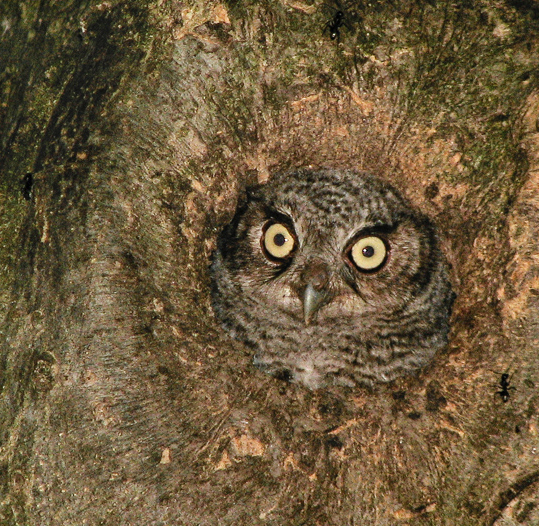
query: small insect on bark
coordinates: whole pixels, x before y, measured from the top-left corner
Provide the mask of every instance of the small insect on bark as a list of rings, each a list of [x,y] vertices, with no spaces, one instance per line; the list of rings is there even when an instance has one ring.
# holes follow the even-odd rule
[[[516,388],[510,385],[512,374],[510,377],[509,373],[502,373],[500,379],[498,386],[501,389],[494,393],[500,396],[504,403],[508,402],[510,395],[510,390],[516,390]]]
[[[340,28],[344,25],[344,21],[345,15],[343,11],[339,10],[338,9],[332,19],[327,22],[325,28],[329,33],[331,40],[340,39]]]
[[[32,199],[34,182],[34,176],[32,172],[27,172],[23,178],[21,179],[20,186],[22,194],[25,200],[29,201]]]

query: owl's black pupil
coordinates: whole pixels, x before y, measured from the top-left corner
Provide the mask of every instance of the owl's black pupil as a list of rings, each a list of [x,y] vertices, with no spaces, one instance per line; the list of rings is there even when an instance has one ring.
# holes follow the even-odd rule
[[[375,251],[373,247],[371,246],[367,246],[363,248],[362,251],[363,256],[369,258],[373,256]]]
[[[286,237],[281,233],[279,233],[275,235],[273,241],[276,246],[281,247],[286,243]]]

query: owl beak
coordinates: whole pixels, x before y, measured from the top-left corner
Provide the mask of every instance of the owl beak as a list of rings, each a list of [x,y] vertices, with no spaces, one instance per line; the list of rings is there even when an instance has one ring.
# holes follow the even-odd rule
[[[306,285],[302,292],[303,309],[305,325],[309,325],[315,315],[322,306],[328,303],[331,297],[328,287],[330,276],[330,270],[327,264],[320,260],[311,260],[306,265],[301,274],[302,282]]]
[[[322,305],[326,303],[328,298],[328,294],[326,290],[317,290],[310,282],[306,287],[303,296],[303,308],[305,324],[309,325],[315,315]]]

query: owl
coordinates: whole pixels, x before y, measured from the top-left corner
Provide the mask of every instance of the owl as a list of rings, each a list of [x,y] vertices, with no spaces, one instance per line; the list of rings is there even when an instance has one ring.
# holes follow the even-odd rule
[[[312,390],[331,385],[354,386],[388,382],[424,367],[447,342],[451,307],[454,295],[451,288],[448,265],[440,249],[434,226],[426,216],[416,210],[388,184],[370,174],[348,170],[301,170],[275,175],[268,183],[248,190],[232,221],[220,234],[210,267],[213,310],[227,332],[253,349],[255,366],[277,377],[302,384]]]

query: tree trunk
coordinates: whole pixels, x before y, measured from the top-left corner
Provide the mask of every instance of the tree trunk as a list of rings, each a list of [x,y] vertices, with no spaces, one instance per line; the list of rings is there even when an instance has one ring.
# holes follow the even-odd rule
[[[17,525],[446,525],[539,524],[539,363],[537,359],[539,336],[539,133],[539,9],[533,1],[415,1],[326,3],[298,0],[217,3],[204,1],[3,0],[0,10],[1,319],[0,382],[0,525]],[[208,265],[219,229],[228,222],[246,185],[266,180],[274,172],[301,166],[349,167],[370,171],[388,180],[438,224],[458,295],[454,308],[450,346],[422,373],[375,389],[330,388],[313,391],[265,375],[252,366],[250,351],[228,338],[214,318],[209,302]],[[508,373],[508,398],[501,395],[501,373]]]

